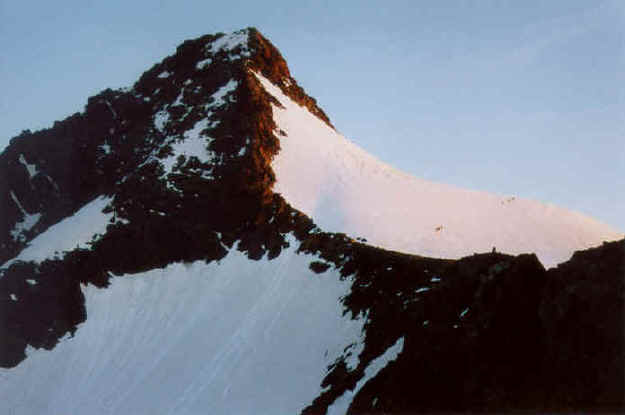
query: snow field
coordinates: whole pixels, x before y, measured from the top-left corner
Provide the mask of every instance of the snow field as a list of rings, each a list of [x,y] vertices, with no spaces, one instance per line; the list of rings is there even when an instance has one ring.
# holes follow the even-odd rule
[[[600,245],[603,241],[621,239],[624,235],[599,222],[575,212],[530,200],[503,197],[483,192],[462,189],[449,185],[431,182],[410,176],[378,160],[328,126],[308,111],[283,94],[281,90],[260,74],[255,74],[265,89],[279,101],[284,108],[273,105],[273,116],[278,128],[286,132],[287,136],[281,138],[281,150],[274,159],[272,166],[278,178],[273,190],[281,194],[291,205],[309,215],[324,231],[343,232],[354,237],[366,237],[368,243],[393,250],[433,257],[457,258],[482,252],[490,252],[494,246],[498,252],[513,254],[534,252],[547,268],[568,260],[574,251]]]
[[[219,263],[172,264],[167,267],[140,274],[114,277],[110,287],[102,290],[89,286],[82,288],[86,298],[87,320],[78,329],[74,338],[65,338],[51,351],[29,349],[27,359],[11,370],[0,370],[0,402],[14,414],[82,413],[99,414],[134,413],[191,414],[202,413],[225,414],[296,414],[309,404],[321,391],[320,385],[328,366],[341,354],[345,346],[360,340],[363,321],[343,316],[339,299],[349,291],[350,281],[340,281],[338,273],[331,270],[317,275],[307,268],[315,256],[296,254],[293,241],[291,247],[274,260],[253,261],[234,249]]]

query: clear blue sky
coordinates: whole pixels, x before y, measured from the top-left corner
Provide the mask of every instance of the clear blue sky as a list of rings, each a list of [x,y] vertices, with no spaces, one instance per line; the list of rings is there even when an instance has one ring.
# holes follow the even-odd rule
[[[87,98],[105,88],[129,86],[154,63],[171,53],[181,41],[207,33],[257,26],[283,53],[295,78],[321,103],[339,131],[383,160],[417,176],[471,188],[541,200],[585,213],[625,231],[625,2],[619,0],[601,1],[494,1],[267,1],[73,1],[52,2],[0,0],[0,149],[24,128],[37,129],[50,126],[53,121],[82,110]]]

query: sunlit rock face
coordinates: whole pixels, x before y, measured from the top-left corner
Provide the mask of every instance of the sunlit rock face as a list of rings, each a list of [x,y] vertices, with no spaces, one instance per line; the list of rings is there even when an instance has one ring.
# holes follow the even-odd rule
[[[182,43],[175,54],[154,65],[130,88],[104,91],[88,100],[85,110],[38,132],[23,131],[0,156],[0,408],[3,413],[227,413],[375,413],[623,410],[623,288],[625,241],[603,243],[623,236],[594,220],[566,210],[521,199],[460,189],[411,177],[385,165],[336,132],[327,115],[295,81],[279,51],[254,28],[227,34],[208,35]]]

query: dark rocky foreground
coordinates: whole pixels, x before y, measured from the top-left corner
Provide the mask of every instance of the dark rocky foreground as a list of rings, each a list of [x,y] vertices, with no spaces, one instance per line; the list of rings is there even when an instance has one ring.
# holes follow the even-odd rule
[[[385,262],[377,262],[378,253],[367,247],[357,254],[358,269],[351,294],[344,299],[345,307],[354,313],[369,312],[366,343],[358,368],[351,372],[346,371],[343,362],[338,361],[324,382],[332,387],[311,405],[305,413],[324,413],[324,408],[345,390],[355,385],[370,358],[378,355],[401,337],[405,338],[403,352],[359,391],[350,408],[350,413],[485,412],[561,412],[594,411],[616,413],[625,410],[624,317],[625,240],[576,253],[570,261],[546,271],[533,255],[508,256],[497,254],[481,254],[446,263],[385,253]],[[432,289],[419,295],[414,292],[425,285]],[[432,284],[431,275],[441,281]]]
[[[0,263],[16,256],[30,240],[99,195],[113,197],[108,209],[116,214],[105,235],[94,241],[89,249],[76,249],[59,258],[38,262],[16,262],[0,272],[0,367],[13,368],[24,359],[26,346],[50,349],[88,317],[80,284],[92,284],[105,289],[112,275],[130,274],[161,267],[176,261],[219,261],[235,246],[252,260],[277,258],[287,245],[286,234],[294,234],[301,251],[320,255],[310,266],[318,274],[333,266],[352,282],[351,293],[343,299],[345,311],[353,316],[367,316],[365,344],[357,367],[350,371],[345,363],[349,350],[330,367],[323,386],[328,388],[303,411],[307,414],[324,413],[330,404],[361,379],[368,364],[399,339],[404,338],[404,351],[356,394],[349,413],[516,412],[566,412],[595,411],[612,413],[625,411],[624,314],[625,240],[576,253],[568,262],[546,271],[533,255],[480,254],[457,260],[427,258],[374,248],[342,234],[326,233],[271,190],[275,179],[270,162],[281,146],[270,109],[273,101],[249,70],[258,71],[329,125],[331,121],[290,75],[285,61],[271,43],[253,29],[249,31],[249,57],[240,50],[216,52],[209,67],[196,69],[207,45],[220,37],[210,35],[183,43],[174,54],[147,71],[130,90],[107,90],[89,100],[84,112],[56,123],[52,128],[33,133],[25,130],[0,156]],[[165,180],[157,158],[171,151],[167,137],[180,137],[204,116],[220,122],[204,131],[213,138],[208,147],[219,161],[208,165],[193,157],[180,159]],[[213,94],[232,79],[238,83],[225,105],[206,111]],[[42,215],[33,227],[16,238],[11,232],[24,215],[21,210]],[[162,132],[154,124],[154,113],[166,110],[170,120]],[[19,161],[21,155],[40,170],[33,178]],[[165,70],[173,74],[165,80],[157,76]],[[10,196],[11,191],[21,201],[21,209]],[[111,146],[110,153],[101,149],[104,142]]]

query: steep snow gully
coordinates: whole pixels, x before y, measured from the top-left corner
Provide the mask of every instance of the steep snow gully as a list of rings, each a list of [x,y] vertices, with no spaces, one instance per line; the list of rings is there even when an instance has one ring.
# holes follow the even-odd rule
[[[504,197],[421,180],[389,167],[335,131],[321,108],[296,84],[279,52],[253,28],[229,34],[210,35],[183,43],[174,54],[148,71],[132,89],[103,92],[85,111],[48,130],[15,138],[0,159],[3,217],[0,222],[0,352],[0,412],[10,414],[306,414],[420,410],[467,410],[576,408],[574,401],[534,394],[526,404],[518,404],[505,367],[482,350],[500,350],[500,338],[529,350],[526,360],[557,347],[541,338],[549,330],[562,334],[578,314],[567,310],[579,301],[613,311],[620,287],[577,292],[567,276],[580,276],[584,286],[603,283],[589,270],[607,275],[623,267],[618,244],[607,244],[554,269],[578,251],[623,238],[622,234],[582,214],[520,198]],[[427,386],[438,369],[450,377],[449,395],[463,398],[436,401],[443,388],[420,397],[423,407],[389,389],[394,375],[407,388],[406,377]],[[89,172],[78,180],[47,157],[63,157],[70,144],[75,147],[66,160]],[[586,400],[620,407],[609,392],[599,391]],[[619,372],[622,344],[613,340],[614,359],[600,360]],[[524,375],[527,379],[551,372],[553,358]],[[612,333],[613,325],[595,323],[597,338]],[[482,389],[491,394],[478,403],[468,400]],[[468,385],[460,383],[467,373],[480,375]],[[33,145],[47,137],[46,146],[44,151]],[[459,359],[460,344],[468,359]]]

